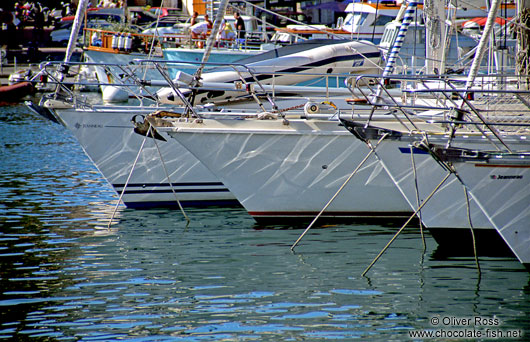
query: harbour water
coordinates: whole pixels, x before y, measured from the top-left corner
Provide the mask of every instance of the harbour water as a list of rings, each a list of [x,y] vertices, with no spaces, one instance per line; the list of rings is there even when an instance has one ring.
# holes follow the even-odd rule
[[[31,114],[24,106],[0,106],[0,340],[71,341],[312,341],[344,340],[378,341],[433,340],[411,335],[431,332],[441,340],[491,340],[521,341],[530,339],[530,276],[515,258],[480,258],[481,275],[477,271],[473,257],[447,257],[438,253],[436,243],[427,234],[425,251],[417,228],[406,229],[364,278],[360,275],[399,228],[389,226],[346,224],[325,225],[312,229],[293,253],[289,248],[302,232],[299,226],[258,226],[242,208],[185,209],[191,221],[188,227],[179,210],[129,210],[121,205],[110,229],[106,227],[118,199],[76,142],[63,127]]]

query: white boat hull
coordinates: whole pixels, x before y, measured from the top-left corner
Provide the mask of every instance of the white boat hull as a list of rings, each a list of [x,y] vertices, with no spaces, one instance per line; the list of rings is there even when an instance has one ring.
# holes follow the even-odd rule
[[[376,149],[383,166],[411,207],[415,212],[423,204],[420,213],[422,222],[429,230],[437,242],[443,247],[449,247],[454,250],[471,250],[473,241],[471,227],[476,238],[475,244],[480,254],[484,253],[490,255],[506,255],[511,253],[501,237],[475,197],[470,195],[466,198],[465,189],[462,183],[454,174],[450,174],[447,180],[435,191],[442,181],[450,173],[428,153],[421,149],[411,147],[414,143],[420,141],[423,135],[417,135],[404,135],[398,138],[383,140]],[[487,145],[491,147],[486,139],[478,135],[464,136],[456,136],[451,146],[480,149]],[[443,134],[429,134],[429,142],[443,145],[447,142],[448,136]],[[428,199],[433,192],[432,198]]]
[[[414,210],[418,210],[419,204],[424,202],[449,172],[444,169],[427,153],[413,147],[411,157],[411,143],[415,140],[404,139],[397,141],[384,141],[377,147],[377,153],[385,167],[389,172],[398,187]],[[456,228],[470,230],[470,225],[467,213],[468,208],[465,200],[463,187],[455,176],[451,175],[421,210],[422,221],[428,229],[445,228]],[[471,220],[475,229],[489,229],[493,228],[472,199],[470,204]],[[414,174],[414,167],[416,171],[416,178]]]
[[[158,149],[152,137],[147,139],[127,185],[127,179],[145,137],[134,132],[131,120],[135,115],[147,115],[156,109],[141,109],[137,107],[94,107],[94,111],[69,108],[56,108],[51,111],[56,117],[77,139],[90,159],[112,186],[118,195],[126,188],[122,199],[126,206],[135,208],[177,205],[176,197],[184,206],[229,205],[237,204],[235,198],[219,180],[191,154],[174,140],[166,136],[166,141],[157,140]],[[169,173],[169,181],[164,170],[164,163]],[[163,159],[163,164],[159,153],[158,148]]]
[[[471,160],[458,162],[452,162],[456,170],[472,196],[519,260],[530,270],[530,157],[528,153],[509,156],[505,155],[498,158],[491,158],[485,162],[480,160],[475,161]],[[530,151],[527,147],[526,151]]]
[[[314,218],[339,189],[369,151],[364,144],[352,137],[337,121],[292,119],[287,126],[280,120],[205,120],[200,123],[184,122],[175,123],[176,128],[165,130],[190,151],[224,183],[253,217],[259,221],[295,218]],[[372,157],[358,171],[322,215],[323,218],[392,219],[402,219],[411,215],[410,208],[377,161]]]

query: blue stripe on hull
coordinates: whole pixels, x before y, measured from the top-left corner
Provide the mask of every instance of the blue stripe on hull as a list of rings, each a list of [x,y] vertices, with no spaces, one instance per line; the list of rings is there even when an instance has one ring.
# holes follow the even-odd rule
[[[179,201],[183,207],[209,207],[213,206],[230,207],[242,207],[237,200],[194,200],[190,201]],[[164,208],[178,208],[178,203],[175,201],[151,201],[149,202],[126,202],[124,203],[128,208],[135,209]]]
[[[189,183],[132,183],[128,184],[123,194],[151,194],[172,193],[173,191],[176,193],[203,193],[210,192],[212,193],[229,192],[222,182],[191,182]],[[118,193],[122,192],[126,184],[113,184],[113,186]],[[210,188],[213,186],[217,186],[220,188]]]
[[[160,187],[165,186],[163,187],[175,186],[173,187],[180,186],[223,186],[225,185],[221,182],[196,182],[178,183],[173,183],[128,183],[127,187]],[[122,188],[126,185],[124,184],[113,184],[113,187],[118,187]]]
[[[201,193],[208,192],[215,193],[224,192],[228,192],[230,191],[226,188],[222,189],[184,189],[182,190],[178,189],[174,189],[175,194],[176,193]],[[128,190],[126,189],[124,193],[125,194],[150,194],[173,193],[173,189],[155,190]],[[121,189],[120,192],[122,191]]]
[[[413,154],[428,154],[428,152],[414,147],[412,149]],[[404,154],[409,154],[411,153],[411,149],[407,147],[399,147],[400,152]]]

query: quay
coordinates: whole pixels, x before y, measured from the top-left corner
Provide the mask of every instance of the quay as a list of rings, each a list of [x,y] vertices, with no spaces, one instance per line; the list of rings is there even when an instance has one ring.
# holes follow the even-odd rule
[[[29,26],[19,30],[10,31],[4,30],[0,30],[0,85],[7,85],[9,75],[17,71],[31,68],[31,70],[38,70],[39,64],[44,61],[59,61],[63,59],[66,51],[66,47],[58,46],[53,46],[49,35],[53,31],[53,27],[45,27],[41,35],[37,34],[33,27]],[[82,48],[75,48],[72,57],[72,61],[79,61],[82,52]]]
[[[0,85],[7,85],[9,76],[13,73],[22,70],[30,69],[34,72],[38,71],[40,63],[44,61],[59,61],[63,59],[65,54],[66,48],[64,47],[40,47],[36,50],[31,50],[26,47],[22,47],[24,48],[4,50],[7,51],[9,58],[2,58],[0,65]],[[83,50],[79,48],[75,48],[71,61],[79,61]]]

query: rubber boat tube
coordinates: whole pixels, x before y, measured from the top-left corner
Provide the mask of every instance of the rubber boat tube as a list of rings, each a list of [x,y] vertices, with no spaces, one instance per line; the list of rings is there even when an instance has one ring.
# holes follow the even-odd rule
[[[246,66],[236,64],[232,67],[204,73],[202,74],[201,83],[229,83],[240,82],[242,77],[246,82],[255,82],[256,78],[261,84],[292,85],[319,78],[327,74],[380,74],[381,53],[377,46],[367,41],[354,41],[345,43],[323,46],[272,59],[247,64]],[[223,101],[238,95],[236,92],[222,91],[211,91],[207,90],[198,90],[195,99],[196,103]],[[158,90],[157,95],[162,103],[173,104],[182,104],[179,98],[169,86]],[[180,89],[182,93],[186,95],[190,93],[190,89]],[[177,78],[174,83],[179,83]],[[271,75],[275,73],[282,75]],[[251,76],[248,70],[252,72]]]

